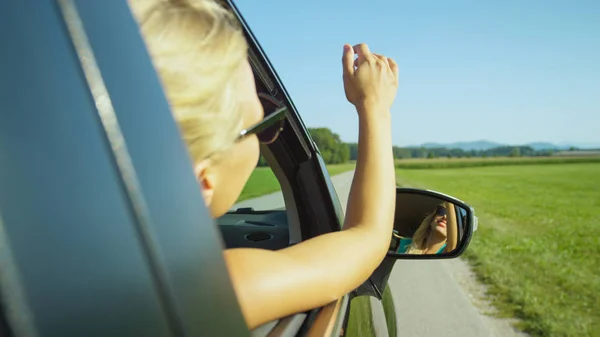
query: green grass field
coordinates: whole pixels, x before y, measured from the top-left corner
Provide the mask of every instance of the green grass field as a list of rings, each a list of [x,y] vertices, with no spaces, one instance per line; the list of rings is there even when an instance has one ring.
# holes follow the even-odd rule
[[[272,170],[268,167],[256,167],[237,201],[239,202],[248,199],[254,198],[266,194],[280,190],[280,186]],[[355,169],[355,164],[353,163],[328,165],[327,168],[331,176]]]
[[[428,169],[451,168],[476,167],[501,166],[555,164],[566,164],[589,163],[600,163],[600,156],[576,157],[564,157],[556,156],[554,157],[493,157],[483,158],[479,157],[465,158],[445,158],[423,159],[406,159],[396,160],[396,169]]]
[[[520,317],[519,327],[534,336],[600,336],[600,162],[587,163],[571,159],[569,165],[533,160],[526,164],[521,160],[518,165],[509,165],[482,167],[473,159],[474,167],[436,169],[397,169],[397,181],[400,186],[425,187],[452,195],[473,206],[479,219],[479,227],[465,255],[472,264],[481,281],[489,285],[489,295],[501,315]]]

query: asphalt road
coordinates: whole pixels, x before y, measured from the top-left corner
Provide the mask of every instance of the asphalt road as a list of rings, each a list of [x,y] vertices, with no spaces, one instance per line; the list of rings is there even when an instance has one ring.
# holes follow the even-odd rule
[[[485,299],[483,287],[477,283],[468,265],[459,258],[451,260],[415,261],[401,260],[397,261],[390,277],[389,284],[395,302],[399,336],[486,337],[525,336],[512,328],[509,321],[494,318],[484,313],[492,311]],[[259,209],[269,209],[285,207],[281,193],[277,192],[237,204],[234,208],[252,206]],[[336,176],[332,178],[341,203],[345,211],[352,178],[353,170]],[[477,232],[472,239],[477,241]],[[453,191],[442,191],[451,194]]]

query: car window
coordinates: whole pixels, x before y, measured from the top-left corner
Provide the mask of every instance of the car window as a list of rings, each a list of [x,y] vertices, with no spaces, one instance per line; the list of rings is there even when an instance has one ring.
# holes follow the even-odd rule
[[[236,203],[232,208],[233,210],[244,207],[251,207],[255,210],[267,210],[284,208],[284,203],[280,184],[271,168],[264,157],[261,152],[261,155],[257,165],[243,189]]]
[[[250,207],[256,210],[263,210],[280,209],[284,208],[283,198],[280,192],[281,188],[277,178],[269,163],[275,163],[275,158],[268,156],[269,152],[267,145],[261,145],[261,153],[257,165],[243,189],[236,203],[232,208],[235,209],[242,207]],[[255,75],[255,83],[260,101],[264,110],[265,118],[275,112],[285,108],[285,104],[277,98],[270,94],[269,91],[258,77],[256,76],[257,70],[253,67]],[[280,124],[276,124],[257,133],[259,141],[263,144],[269,144],[277,139],[282,131],[285,129],[285,122],[281,120]]]

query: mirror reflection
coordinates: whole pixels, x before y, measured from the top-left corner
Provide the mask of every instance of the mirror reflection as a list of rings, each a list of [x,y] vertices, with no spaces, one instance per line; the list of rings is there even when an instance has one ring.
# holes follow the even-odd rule
[[[397,193],[396,210],[393,234],[389,253],[396,255],[401,254],[436,255],[452,252],[459,245],[459,240],[463,235],[468,214],[466,209],[452,203],[431,195],[407,193]]]

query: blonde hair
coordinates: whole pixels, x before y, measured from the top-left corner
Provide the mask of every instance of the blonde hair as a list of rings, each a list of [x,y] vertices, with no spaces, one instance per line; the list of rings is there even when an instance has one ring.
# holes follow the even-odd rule
[[[242,127],[242,108],[235,95],[235,89],[237,78],[234,74],[247,57],[247,43],[237,20],[233,15],[213,0],[129,0],[131,8],[138,22],[147,47],[164,89],[174,117],[178,125],[193,162],[221,153],[232,145]]]
[[[434,212],[425,217],[418,228],[414,234],[412,238],[412,242],[405,252],[407,254],[422,254],[426,247],[427,242],[433,230],[431,223],[435,217],[436,213],[434,210]]]

